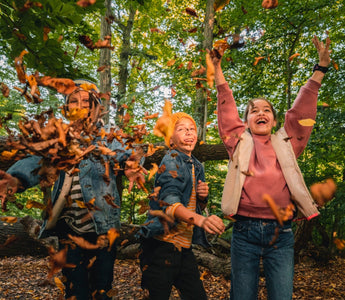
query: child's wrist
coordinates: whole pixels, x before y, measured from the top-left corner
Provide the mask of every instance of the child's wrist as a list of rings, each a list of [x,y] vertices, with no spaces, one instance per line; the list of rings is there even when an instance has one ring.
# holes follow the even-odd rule
[[[194,224],[199,227],[202,228],[203,225],[206,220],[206,217],[205,217],[201,215],[197,215],[196,219],[195,217],[194,220]]]

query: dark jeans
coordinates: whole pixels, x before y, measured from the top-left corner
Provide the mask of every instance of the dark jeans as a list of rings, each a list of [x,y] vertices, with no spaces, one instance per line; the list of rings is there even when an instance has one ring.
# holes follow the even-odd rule
[[[256,300],[258,291],[260,260],[262,259],[268,295],[268,300],[288,300],[292,299],[293,287],[294,261],[294,236],[291,227],[291,222],[286,222],[281,228],[276,220],[247,219],[237,220],[234,224],[231,247],[231,261],[232,265],[231,274],[231,283],[230,300]]]
[[[156,240],[157,239],[144,239],[141,244],[142,248],[142,252],[140,256],[140,265],[142,272],[142,288],[149,290],[149,299],[160,300],[169,299],[171,291],[173,285],[177,288],[181,296],[181,299],[190,300],[194,299],[197,300],[207,299],[206,293],[203,286],[195,257],[191,249],[186,249],[182,248],[180,252],[173,244]]]
[[[71,267],[63,267],[62,272],[66,279],[65,286],[65,298],[67,299],[73,296],[78,300],[99,299],[104,300],[113,298],[107,296],[107,292],[112,289],[114,263],[116,256],[116,247],[114,243],[109,251],[109,247],[93,250],[89,250],[68,245],[67,258],[67,264],[74,265]],[[67,233],[75,235],[77,233],[71,233],[69,229],[60,224],[59,246],[61,250],[67,246],[62,243],[62,239],[67,237]],[[96,243],[97,239],[96,233],[82,235],[86,240],[94,244]],[[92,260],[93,264],[91,265]]]

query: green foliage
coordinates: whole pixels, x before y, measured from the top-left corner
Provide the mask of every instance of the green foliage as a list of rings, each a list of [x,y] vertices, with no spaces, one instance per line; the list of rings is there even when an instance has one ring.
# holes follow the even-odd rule
[[[66,34],[66,28],[74,29],[75,35],[71,37],[75,39],[77,34],[84,34],[80,29],[91,31],[91,27],[83,21],[84,15],[94,11],[100,11],[103,7],[103,1],[97,1],[95,5],[85,8],[79,7],[74,0],[57,1],[53,0],[42,0],[39,2],[28,2],[25,0],[15,1],[5,0],[0,3],[0,45],[2,53],[12,60],[20,54],[25,49],[30,52],[24,58],[26,66],[45,74],[60,77],[71,77],[73,74],[81,76],[88,73],[77,69],[73,64],[73,54],[66,52],[65,43],[59,40],[68,37]],[[46,38],[44,33],[45,29],[47,33]]]
[[[29,189],[22,193],[19,193],[15,195],[16,197],[15,202],[8,202],[7,207],[9,211],[5,212],[4,212],[0,210],[0,216],[10,216],[23,217],[29,215],[34,218],[39,219],[41,218],[42,211],[40,209],[34,208],[29,209],[25,207],[27,202],[29,201],[29,200],[38,202],[43,204],[43,194],[39,188],[40,187],[34,187],[30,189]]]

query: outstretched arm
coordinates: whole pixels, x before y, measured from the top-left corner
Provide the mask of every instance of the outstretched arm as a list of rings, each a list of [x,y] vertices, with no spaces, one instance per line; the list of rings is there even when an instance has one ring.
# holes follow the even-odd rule
[[[197,226],[202,228],[207,232],[213,234],[221,234],[225,231],[225,226],[223,222],[218,216],[214,215],[213,215],[206,217],[198,214],[189,210],[184,206],[183,205],[179,205],[176,209],[174,213],[174,217],[188,223],[191,223]]]
[[[330,56],[331,50],[329,50],[330,42],[329,36],[328,38],[327,36],[326,43],[325,45],[324,43],[319,41],[319,40],[315,35],[312,40],[312,41],[314,45],[317,50],[319,56],[319,60],[318,65],[322,67],[328,67],[328,66],[330,62]],[[318,70],[316,70],[311,77],[311,79],[321,84],[323,78],[325,74],[322,72]]]

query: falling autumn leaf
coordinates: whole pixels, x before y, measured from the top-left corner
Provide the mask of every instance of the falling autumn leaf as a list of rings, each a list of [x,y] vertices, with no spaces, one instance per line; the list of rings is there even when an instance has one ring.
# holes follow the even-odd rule
[[[268,9],[273,9],[277,7],[278,5],[278,0],[263,0],[262,5],[263,8]]]
[[[100,247],[98,244],[95,244],[91,243],[83,238],[83,237],[71,235],[72,234],[68,234],[68,237],[77,245],[81,248],[89,250],[93,250],[101,248]]]
[[[0,84],[0,89],[3,95],[3,96],[7,98],[9,96],[10,90],[8,86],[2,82]]]
[[[332,64],[336,71],[340,70],[339,69],[339,67],[337,63],[333,60],[332,61],[331,60]]]
[[[178,174],[176,170],[172,170],[168,172],[170,173],[170,175],[174,178],[178,177]]]
[[[298,123],[302,126],[307,126],[305,127],[312,126],[317,122],[315,120],[308,118],[310,119],[306,119],[298,120]]]
[[[255,61],[254,61],[253,65],[256,66],[260,60],[264,59],[264,57],[262,56],[258,57],[255,57]]]
[[[300,54],[298,53],[296,53],[294,54],[289,57],[289,61],[291,61],[296,57],[300,56]]]
[[[262,199],[268,204],[272,211],[278,222],[282,227],[283,223],[283,222],[281,214],[280,214],[277,206],[275,202],[271,196],[267,194],[263,194]]]
[[[206,62],[207,70],[206,74],[207,78],[207,82],[210,88],[212,88],[214,84],[215,75],[215,71],[214,64],[213,65],[211,57],[209,53],[206,53]]]
[[[80,0],[76,2],[76,6],[77,5],[84,8],[92,5],[96,3],[96,0]]]
[[[176,61],[175,59],[172,59],[167,62],[167,66],[170,67],[174,65]]]
[[[227,5],[229,4],[230,0],[215,0],[214,5],[214,11],[217,12],[221,10]]]
[[[110,228],[107,233],[107,237],[109,241],[109,248],[110,250],[115,241],[120,235],[119,231],[118,230],[114,228]]]
[[[195,10],[191,8],[186,8],[185,11],[186,13],[192,16],[197,17],[198,17],[198,16]]]
[[[33,200],[28,200],[25,206],[27,209],[36,208],[43,210],[47,207],[43,204]]]
[[[334,238],[336,239],[333,239],[333,241],[336,246],[339,250],[341,250],[345,249],[345,240],[342,240],[338,238]]]
[[[22,62],[24,55],[28,54],[29,52],[25,50],[23,50],[18,57],[15,58],[15,68],[17,72],[17,76],[21,84],[22,83],[26,83],[25,70],[23,65]]]
[[[18,239],[15,235],[9,235],[5,241],[4,244],[0,244],[0,248],[3,247],[5,247],[12,244],[13,243]]]
[[[156,163],[152,163],[152,167],[149,172],[149,173],[148,181],[150,181],[155,174],[157,173],[159,168],[157,164]]]
[[[312,184],[310,187],[310,192],[313,198],[317,204],[321,207],[334,198],[334,197],[337,187],[333,179],[329,178],[325,180],[325,181]]]
[[[5,217],[1,217],[1,221],[8,223],[11,223],[12,224],[17,222],[18,220],[18,218],[17,217],[7,216]]]

